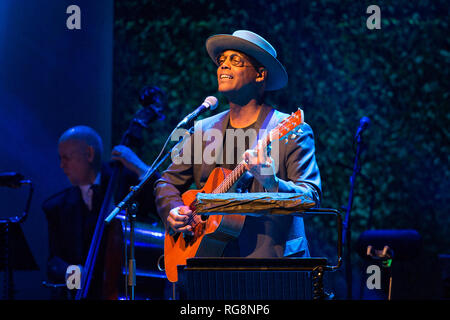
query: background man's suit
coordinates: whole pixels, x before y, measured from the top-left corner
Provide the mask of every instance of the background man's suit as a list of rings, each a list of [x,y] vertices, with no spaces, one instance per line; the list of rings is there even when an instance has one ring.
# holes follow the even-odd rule
[[[65,283],[65,275],[68,265],[84,265],[88,254],[92,238],[112,171],[111,164],[103,164],[101,172],[101,181],[98,192],[94,192],[92,210],[89,210],[82,198],[80,187],[74,186],[70,187],[52,196],[43,203],[42,208],[45,213],[48,222],[49,254],[47,270],[48,279],[55,283]],[[96,265],[89,296],[95,298],[104,297],[102,290],[102,281],[104,265],[114,266],[106,272],[122,273],[122,262],[123,244],[122,227],[119,221],[115,220],[107,226]],[[155,178],[150,180],[136,198],[139,208],[138,217],[156,217],[153,190]],[[122,168],[118,181],[114,199],[116,203],[124,198],[129,191],[129,187],[139,183],[138,176],[126,168]],[[104,255],[105,251],[109,253],[114,252],[114,254]]]

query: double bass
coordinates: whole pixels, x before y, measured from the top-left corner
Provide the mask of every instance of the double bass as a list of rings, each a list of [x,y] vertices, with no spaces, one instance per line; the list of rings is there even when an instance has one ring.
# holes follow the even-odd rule
[[[117,220],[111,222],[106,229],[105,219],[107,215],[113,208],[113,199],[122,167],[121,163],[116,163],[109,181],[99,215],[98,216],[94,233],[90,245],[89,252],[82,270],[80,285],[80,289],[76,293],[75,300],[88,299],[92,286],[91,286],[94,275],[102,277],[101,299],[114,300],[118,298],[119,289],[118,286],[119,279],[122,272],[122,247],[123,243],[122,238],[122,229],[121,222]],[[165,95],[158,87],[148,86],[142,89],[139,96],[139,102],[143,106],[134,116],[127,130],[123,136],[121,142],[122,145],[129,146],[135,144],[142,139],[141,132],[143,128],[148,128],[150,122],[156,119],[161,120],[165,117],[161,114],[165,104]],[[102,257],[104,260],[104,267],[102,271],[95,268]]]

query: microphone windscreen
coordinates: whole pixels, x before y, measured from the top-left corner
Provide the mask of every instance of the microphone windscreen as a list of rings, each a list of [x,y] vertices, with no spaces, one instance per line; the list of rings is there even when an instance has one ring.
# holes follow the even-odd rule
[[[214,96],[208,96],[205,100],[204,102],[207,106],[208,107],[212,110],[216,109],[218,105],[218,99]]]

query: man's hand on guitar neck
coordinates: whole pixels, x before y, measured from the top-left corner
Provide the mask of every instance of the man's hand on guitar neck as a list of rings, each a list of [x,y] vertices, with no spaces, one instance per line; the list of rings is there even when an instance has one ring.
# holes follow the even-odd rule
[[[243,155],[244,160],[246,169],[258,180],[267,191],[272,192],[278,192],[278,178],[277,178],[273,159],[267,155],[267,148],[260,143],[260,141],[255,149],[247,150]]]
[[[173,208],[171,211],[170,209],[169,215],[167,219],[168,224],[173,231],[183,233],[187,235],[193,236],[194,234],[192,225],[193,225],[195,221],[190,221],[192,214],[192,210],[190,210],[189,206],[181,206]]]

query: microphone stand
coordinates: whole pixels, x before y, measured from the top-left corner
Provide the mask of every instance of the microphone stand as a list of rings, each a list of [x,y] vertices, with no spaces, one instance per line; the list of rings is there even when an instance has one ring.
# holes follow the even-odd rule
[[[6,300],[14,300],[14,293],[13,260],[13,256],[14,252],[10,252],[12,238],[10,232],[10,225],[15,224],[20,224],[24,222],[28,216],[29,211],[33,195],[34,189],[33,185],[31,180],[22,180],[19,185],[28,184],[29,186],[29,191],[25,208],[21,216],[18,216],[6,218],[0,218],[0,234],[3,233],[3,241],[0,239],[4,246],[3,250],[5,270],[4,287],[4,296]],[[1,248],[0,249],[1,254]]]
[[[126,267],[126,273],[128,274],[127,279],[127,283],[126,287],[131,288],[131,300],[135,300],[136,273],[135,250],[135,242],[134,231],[136,219],[137,205],[136,203],[131,203],[131,205],[125,208],[126,214],[126,220],[124,221],[129,221],[130,227],[130,240],[129,238],[130,246],[130,256],[128,260],[128,264]],[[128,301],[128,292],[126,289],[126,296]],[[125,223],[125,230],[127,228]]]
[[[362,142],[361,133],[357,135],[356,140],[357,143],[352,176],[350,178],[350,187],[348,203],[346,207],[346,213],[345,220],[343,224],[343,233],[342,235],[343,243],[346,247],[345,260],[345,271],[347,287],[347,299],[352,299],[352,280],[351,257],[351,212],[353,203],[354,189],[356,178],[360,171],[361,168],[359,163],[362,150]]]
[[[130,192],[127,195],[116,207],[105,220],[106,223],[110,223],[113,218],[123,210],[123,208],[127,206],[136,195],[141,191],[143,187],[150,179],[163,162],[164,163],[165,161],[171,153],[171,150],[166,153],[163,157],[157,164],[150,167],[142,180],[139,184],[130,188]],[[174,148],[181,142],[184,140],[180,140],[180,141]]]
[[[131,299],[134,300],[134,294],[136,282],[136,263],[134,254],[135,250],[134,235],[134,224],[136,216],[135,211],[136,205],[131,202],[158,169],[167,159],[174,149],[179,151],[185,140],[188,135],[185,134],[173,148],[166,152],[158,162],[158,160],[161,156],[168,142],[178,126],[177,126],[169,136],[160,154],[152,165],[147,171],[144,177],[139,184],[130,188],[130,191],[127,195],[105,219],[105,223],[109,224],[125,207],[127,218],[130,222],[130,230],[129,234],[130,240],[130,257],[128,261],[128,266],[127,271],[128,275],[128,286],[131,287]],[[194,128],[188,129],[187,133],[192,133]]]

